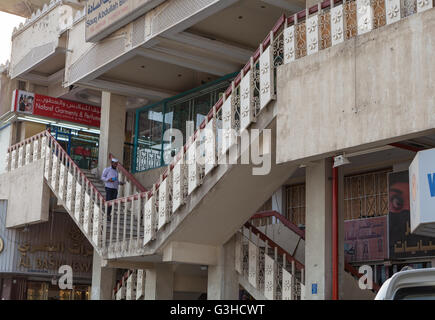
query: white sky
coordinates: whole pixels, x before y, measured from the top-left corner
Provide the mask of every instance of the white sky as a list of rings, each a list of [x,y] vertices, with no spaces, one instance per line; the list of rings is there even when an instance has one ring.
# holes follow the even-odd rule
[[[8,60],[10,60],[11,44],[11,37],[14,27],[18,27],[20,23],[25,23],[25,18],[24,18],[6,13],[0,11],[0,31],[1,29],[0,36],[0,64],[4,64]]]

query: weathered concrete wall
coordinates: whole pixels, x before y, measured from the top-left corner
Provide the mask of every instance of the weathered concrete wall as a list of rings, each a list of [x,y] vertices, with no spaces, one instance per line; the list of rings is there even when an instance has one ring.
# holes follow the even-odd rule
[[[48,221],[49,209],[49,203],[50,191],[48,186],[44,181],[44,160],[42,159],[22,167],[6,173],[0,176],[0,198],[8,200],[8,213],[6,219],[6,227],[8,228],[25,226],[23,225]]]
[[[338,150],[357,150],[356,146],[369,147],[389,143],[418,135],[435,128],[435,60],[433,56],[435,49],[435,10],[430,10],[420,14],[416,14],[391,25],[383,27],[330,48],[280,67],[278,73],[277,163],[307,158],[316,159],[332,155]]]
[[[151,169],[153,170],[148,170],[144,172],[141,172],[134,174],[135,178],[146,188],[148,189],[152,189],[153,184],[158,180],[160,176],[167,168],[168,167],[160,167],[162,168]]]

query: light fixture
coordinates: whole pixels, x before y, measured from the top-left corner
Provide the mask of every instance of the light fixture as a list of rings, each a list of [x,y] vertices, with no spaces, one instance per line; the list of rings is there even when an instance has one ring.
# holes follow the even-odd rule
[[[341,155],[334,157],[334,163],[333,168],[338,167],[343,165],[350,164],[350,162],[347,157],[343,154],[344,155]]]
[[[205,271],[208,270],[208,266],[206,265],[201,265],[200,267],[201,271]]]

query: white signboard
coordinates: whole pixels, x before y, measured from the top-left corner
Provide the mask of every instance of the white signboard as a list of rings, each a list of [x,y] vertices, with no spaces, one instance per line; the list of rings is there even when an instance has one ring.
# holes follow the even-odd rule
[[[86,42],[96,42],[100,40],[129,23],[152,9],[164,1],[165,0],[88,0],[86,10]]]
[[[418,152],[409,169],[410,191],[411,227],[411,232],[419,235],[435,237],[435,148],[433,149]]]

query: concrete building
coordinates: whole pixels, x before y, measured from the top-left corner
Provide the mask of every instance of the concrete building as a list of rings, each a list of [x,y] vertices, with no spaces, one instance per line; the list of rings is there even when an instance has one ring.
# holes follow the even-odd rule
[[[87,247],[92,248],[92,279],[73,273],[78,285],[90,285],[90,289],[73,288],[58,295],[73,299],[77,290],[92,299],[286,299],[373,299],[380,284],[406,264],[421,269],[435,264],[435,239],[411,233],[409,166],[418,151],[435,148],[435,64],[431,58],[435,49],[435,13],[432,0],[355,0],[314,2],[294,0],[213,0],[73,1],[8,1],[0,4],[0,10],[25,16],[29,19],[13,33],[11,60],[2,70],[0,130],[0,216],[4,216],[0,239],[11,248],[9,233],[15,236],[52,224],[52,230],[63,230],[56,222],[59,215],[79,229]],[[9,263],[13,269],[0,269],[5,298],[34,298],[31,272],[0,250],[0,265]],[[121,160],[119,180],[125,182],[116,200],[106,201],[104,186],[99,178],[113,156]],[[361,289],[359,266],[370,266],[367,289]],[[19,294],[12,294],[12,284],[19,273],[21,281]],[[54,267],[43,281],[48,282],[55,273]],[[30,4],[24,10],[20,3]]]

